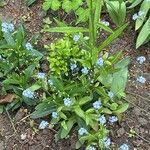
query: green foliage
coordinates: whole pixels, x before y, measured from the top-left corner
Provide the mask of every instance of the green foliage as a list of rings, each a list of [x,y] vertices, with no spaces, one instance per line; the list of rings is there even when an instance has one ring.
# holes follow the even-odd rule
[[[123,0],[111,1],[105,0],[106,2],[107,9],[111,18],[112,18],[113,22],[118,26],[120,26],[124,24],[126,15],[126,5],[124,1]]]
[[[136,18],[135,26],[135,30],[140,30],[139,34],[136,41],[136,48],[138,48],[142,45],[146,43],[150,40],[150,19],[149,15],[150,11],[150,3],[146,0],[143,1],[139,0],[135,0],[133,1],[132,1],[130,6],[128,7],[131,9],[135,7],[139,7],[138,6],[140,7],[138,12],[135,12],[135,14],[140,15],[137,13],[141,12],[142,13],[140,17],[139,15],[137,19]]]
[[[106,118],[113,114],[117,116],[126,111],[129,106],[128,103],[124,103],[121,98],[125,96],[124,90],[127,81],[128,71],[127,67],[130,61],[129,58],[120,59],[122,56],[122,51],[120,51],[111,56],[109,53],[102,54],[101,51],[106,47],[120,35],[127,25],[127,24],[121,26],[117,30],[113,31],[108,27],[101,24],[99,20],[102,8],[102,4],[100,0],[94,2],[91,0],[87,3],[90,14],[88,17],[89,19],[89,24],[88,29],[79,27],[72,27],[60,24],[60,27],[50,28],[43,31],[50,32],[61,32],[66,33],[64,37],[55,41],[49,45],[46,45],[45,48],[49,50],[49,54],[48,58],[50,66],[49,80],[51,81],[46,91],[44,91],[45,99],[37,107],[35,111],[32,115],[33,118],[42,117],[47,115],[47,113],[57,113],[57,116],[52,118],[50,125],[52,127],[59,124],[60,126],[58,133],[56,136],[56,140],[67,138],[72,128],[76,127],[75,129],[85,128],[88,132],[83,136],[79,134],[79,140],[76,145],[76,148],[80,148],[82,144],[86,144],[87,148],[91,145],[97,145],[104,150],[105,146],[103,140],[108,135],[108,131],[105,125],[100,123],[97,121],[100,116],[105,115]],[[97,33],[99,28],[103,29],[111,33],[100,45],[96,45]],[[96,110],[93,106],[94,102],[99,101],[97,100],[101,101],[102,105],[100,109]],[[100,65],[97,63],[99,59],[100,54],[103,61]],[[110,91],[114,93],[113,98],[109,97],[108,92]],[[69,104],[64,100],[69,98]],[[73,64],[75,64],[75,68],[71,68]],[[88,72],[84,72],[85,66]],[[85,36],[85,32],[90,37]],[[69,1],[64,1],[70,4]],[[98,4],[95,7],[96,2]],[[43,110],[44,106],[46,108]]]

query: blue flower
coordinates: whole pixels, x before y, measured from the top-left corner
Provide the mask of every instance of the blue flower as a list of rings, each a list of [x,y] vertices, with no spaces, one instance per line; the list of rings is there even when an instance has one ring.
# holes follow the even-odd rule
[[[29,89],[27,89],[23,91],[22,94],[24,96],[28,98],[29,98],[33,99],[34,97],[34,92]]]
[[[98,66],[103,66],[103,64],[104,62],[102,58],[99,58],[96,63]]]
[[[137,13],[135,13],[132,17],[133,20],[137,20],[139,17]]]
[[[39,129],[44,129],[50,124],[48,122],[43,120],[40,124],[39,127]]]
[[[100,123],[100,124],[104,125],[106,123],[106,119],[104,115],[102,115],[102,116],[98,118],[98,120]]]
[[[139,76],[137,79],[137,81],[143,84],[147,81],[146,80],[143,76]]]
[[[111,142],[110,138],[106,137],[103,139],[103,143],[106,148],[108,148],[110,146]]]
[[[45,73],[39,72],[37,76],[39,79],[44,79],[45,77]]]
[[[126,144],[122,144],[119,149],[120,150],[129,150],[129,146]]]
[[[96,148],[92,146],[91,146],[87,149],[90,150],[96,150]]]
[[[93,107],[97,110],[99,110],[102,106],[102,104],[100,100],[97,101],[93,103]]]
[[[111,24],[107,21],[104,20],[100,22],[102,23],[102,24],[106,26],[109,26]]]
[[[109,90],[108,95],[110,98],[113,98],[114,94],[111,90],[110,92]]]
[[[141,57],[137,57],[137,62],[138,60],[139,64],[143,64],[144,61],[145,63],[146,58],[143,56],[139,56]]]
[[[58,113],[56,112],[52,112],[52,117],[56,119],[57,117],[58,119]]]
[[[109,122],[112,123],[119,121],[117,120],[119,119],[115,116],[111,116],[110,118],[109,116]]]
[[[6,33],[11,32],[15,31],[14,30],[14,25],[12,23],[8,23],[4,22],[2,24],[2,32]]]
[[[140,11],[139,10],[138,15],[139,17],[143,16],[145,13],[146,12]]]
[[[77,68],[77,64],[71,64],[70,66],[71,70],[73,70]]]
[[[31,43],[27,42],[25,46],[27,50],[31,51],[32,49],[33,51],[33,45],[32,47]]]
[[[81,136],[88,133],[86,129],[84,128],[80,128],[78,131],[79,135],[81,135]]]
[[[68,107],[70,107],[72,103],[71,99],[69,98],[65,98],[63,99],[64,101],[64,105]]]
[[[80,37],[80,35],[79,34],[75,34],[73,38],[73,39],[75,42],[79,41]]]
[[[83,67],[85,68],[81,68],[83,69],[81,70],[83,74],[87,75],[89,71],[87,68],[88,67]]]
[[[49,78],[48,83],[51,87],[53,85],[53,81],[50,79]]]

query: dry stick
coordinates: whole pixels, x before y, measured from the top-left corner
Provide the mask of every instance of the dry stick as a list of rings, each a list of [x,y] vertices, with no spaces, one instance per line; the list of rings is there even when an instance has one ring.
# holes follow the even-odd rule
[[[140,138],[146,142],[150,144],[150,141],[149,141],[140,135],[136,132],[134,133]],[[130,126],[127,122],[128,127],[131,129],[133,128],[131,127]]]
[[[32,115],[30,114],[26,116],[19,121],[18,120],[17,124],[23,121]]]
[[[5,109],[9,119],[15,133],[16,135],[17,131],[16,130],[13,122],[7,109]]]
[[[136,93],[130,93],[128,90],[126,93],[131,95],[140,97],[142,99],[150,102],[150,99],[147,98],[140,95]]]
[[[136,107],[147,113],[147,111],[140,107],[141,106],[136,105],[125,98],[122,99],[124,100]]]

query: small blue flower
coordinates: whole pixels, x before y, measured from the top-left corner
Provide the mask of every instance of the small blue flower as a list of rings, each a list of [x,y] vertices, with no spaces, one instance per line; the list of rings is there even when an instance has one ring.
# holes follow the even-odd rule
[[[31,51],[32,49],[33,51],[33,45],[32,47],[31,43],[27,42],[25,46],[27,50]]]
[[[57,117],[58,119],[58,113],[56,112],[52,112],[52,117],[56,119]]]
[[[69,98],[64,98],[63,101],[64,101],[64,105],[68,107],[70,107],[72,103],[71,99]]]
[[[137,57],[137,62],[138,60],[139,64],[143,64],[144,61],[145,63],[146,59],[144,56],[139,56],[141,57]]]
[[[96,63],[98,66],[103,66],[103,64],[104,62],[102,58],[99,58]]]
[[[106,119],[104,115],[102,115],[102,116],[98,118],[98,120],[100,123],[100,124],[104,125],[106,123]]]
[[[23,91],[22,94],[24,96],[28,98],[29,98],[33,99],[34,97],[34,92],[29,89],[27,89]]]
[[[107,21],[103,20],[101,23],[106,26],[109,26],[111,24]]]
[[[80,128],[78,131],[79,135],[81,135],[81,136],[88,133],[86,129],[84,128]]]
[[[115,116],[111,116],[110,118],[109,116],[109,122],[112,123],[119,121],[117,120],[119,119]]]
[[[126,144],[122,144],[119,149],[120,150],[129,150],[129,146]]]
[[[81,70],[83,74],[87,75],[89,71],[87,68],[88,67],[83,67],[85,68],[81,68],[83,69]]]
[[[45,77],[45,73],[39,72],[37,76],[37,78],[42,79],[46,78]]]
[[[44,128],[48,127],[49,123],[48,122],[43,120],[40,124],[39,127],[39,129],[46,129]]]
[[[137,20],[139,17],[137,13],[135,13],[132,17],[133,20]]]
[[[93,107],[97,110],[99,110],[102,106],[102,104],[100,100],[97,101],[93,103]]]
[[[137,79],[137,81],[143,84],[147,81],[146,80],[143,76],[139,76]]]
[[[110,92],[109,90],[108,95],[110,98],[113,98],[114,94],[111,90]]]
[[[51,86],[53,86],[53,82],[50,78],[48,81],[48,84]]]
[[[12,23],[8,23],[4,22],[2,24],[2,32],[6,33],[11,32],[15,31],[14,30],[14,25]]]
[[[110,138],[106,137],[103,139],[104,146],[107,148],[110,146],[111,142]]]
[[[79,34],[75,34],[73,38],[73,39],[75,42],[79,41],[80,37],[80,35]]]
[[[139,10],[138,15],[139,17],[143,16],[145,13],[146,12],[140,11]]]
[[[71,64],[70,66],[71,70],[73,70],[77,68],[77,64]]]
[[[91,146],[87,149],[90,150],[96,150],[96,148],[92,146]]]

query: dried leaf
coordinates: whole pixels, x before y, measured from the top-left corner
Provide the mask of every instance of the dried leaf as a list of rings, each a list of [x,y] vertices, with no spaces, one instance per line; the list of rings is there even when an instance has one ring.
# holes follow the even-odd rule
[[[0,97],[0,104],[12,103],[11,102],[17,97],[13,94],[7,94],[6,96],[2,97]]]

